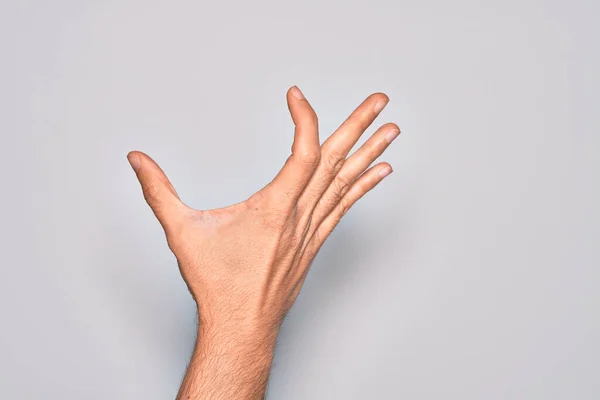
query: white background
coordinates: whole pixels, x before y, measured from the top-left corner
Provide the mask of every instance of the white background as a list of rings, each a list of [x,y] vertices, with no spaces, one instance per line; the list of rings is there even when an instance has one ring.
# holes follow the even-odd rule
[[[0,170],[2,219],[0,265],[0,399],[174,399],[193,345],[195,328],[194,307],[160,228],[145,202],[125,156],[129,150],[144,150],[161,164],[186,203],[197,208],[216,208],[243,200],[271,180],[289,154],[293,128],[285,102],[285,90],[297,83],[318,112],[324,140],[369,93],[383,90],[392,100],[362,141],[382,123],[395,121],[403,131],[381,159],[391,163],[395,172],[354,207],[324,246],[281,333],[269,387],[268,399],[546,399],[600,399],[600,292],[600,161],[599,3],[592,1],[343,1],[259,2],[14,0],[0,3]]]

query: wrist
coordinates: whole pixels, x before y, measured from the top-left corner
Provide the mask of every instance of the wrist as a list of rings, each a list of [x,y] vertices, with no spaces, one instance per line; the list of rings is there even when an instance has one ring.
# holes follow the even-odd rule
[[[197,331],[197,346],[204,349],[217,349],[223,353],[273,353],[280,326],[275,327],[268,324],[245,322],[235,322],[230,320],[225,322],[211,322],[199,320]]]
[[[244,312],[233,312],[225,308],[218,308],[214,306],[208,309],[199,307],[197,309],[198,323],[197,329],[198,339],[203,341],[225,346],[232,344],[236,347],[241,345],[274,347],[282,320],[274,316],[262,315],[258,312],[254,312],[247,310]]]

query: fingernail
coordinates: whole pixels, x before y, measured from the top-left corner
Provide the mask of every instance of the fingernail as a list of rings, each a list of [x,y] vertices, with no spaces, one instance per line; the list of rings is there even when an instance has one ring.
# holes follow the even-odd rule
[[[127,156],[129,162],[136,173],[139,168],[141,163],[139,156],[135,155],[136,154],[129,153]]]
[[[388,175],[392,172],[392,168],[388,166],[386,166],[380,170],[379,175],[380,177],[384,177]]]
[[[377,113],[381,112],[381,111],[385,106],[388,102],[388,100],[386,99],[381,99],[377,101],[374,107],[374,112]]]
[[[385,134],[385,140],[389,143],[390,143],[398,136],[400,132],[399,130],[394,128],[395,129],[392,129]]]
[[[304,95],[303,94],[297,86],[293,86],[292,89],[292,94],[295,98],[300,99],[304,99]]]

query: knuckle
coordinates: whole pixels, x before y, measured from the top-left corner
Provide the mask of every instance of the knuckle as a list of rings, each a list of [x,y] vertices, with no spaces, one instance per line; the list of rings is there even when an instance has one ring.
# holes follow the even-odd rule
[[[346,214],[349,210],[351,208],[352,204],[349,200],[343,198],[340,200],[339,207],[339,216],[340,218]]]
[[[324,163],[328,170],[336,173],[340,170],[342,166],[345,161],[345,156],[337,151],[332,151],[327,153],[326,157],[324,159]]]
[[[303,164],[309,165],[312,166],[316,166],[320,161],[320,151],[318,151],[314,149],[306,149],[308,150],[299,151],[297,155],[298,160]]]
[[[351,185],[351,182],[345,177],[338,175],[334,180],[333,184],[334,186],[334,190],[335,196],[339,199],[340,199],[346,194],[349,189]]]

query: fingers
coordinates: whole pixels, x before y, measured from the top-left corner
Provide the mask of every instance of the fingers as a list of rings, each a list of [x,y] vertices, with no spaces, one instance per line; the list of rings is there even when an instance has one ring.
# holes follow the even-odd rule
[[[177,223],[181,221],[183,214],[182,212],[185,206],[180,200],[174,188],[160,167],[147,155],[138,151],[133,151],[126,155],[141,185],[143,194],[146,201],[165,230],[168,231],[175,227]]]
[[[396,124],[389,123],[382,126],[352,155],[345,161],[342,167],[318,202],[313,213],[313,219],[317,224],[328,215],[349,189],[355,181],[386,149],[390,144],[399,134],[400,130]]]
[[[299,89],[295,85],[287,91],[287,102],[290,113],[295,126],[294,139],[292,147],[292,153],[281,170],[273,180],[269,186],[270,186],[283,193],[290,199],[296,201],[310,180],[316,167],[320,160],[321,151],[318,130],[318,119],[316,114],[310,104]]]
[[[388,96],[383,93],[374,93],[362,102],[327,140],[323,144],[323,155],[330,153],[336,154],[345,157],[356,143],[362,134],[372,123],[389,101]]]
[[[312,210],[331,183],[344,164],[347,155],[363,133],[372,123],[379,114],[383,108],[388,103],[389,99],[384,93],[374,93],[362,102],[340,126],[321,146],[321,160],[300,200],[301,205]]]
[[[312,237],[317,241],[317,246],[320,246],[325,239],[332,231],[349,209],[363,196],[372,189],[387,176],[392,172],[391,166],[387,163],[383,162],[374,166],[369,169],[356,180],[337,204],[332,211],[321,223]]]

